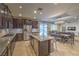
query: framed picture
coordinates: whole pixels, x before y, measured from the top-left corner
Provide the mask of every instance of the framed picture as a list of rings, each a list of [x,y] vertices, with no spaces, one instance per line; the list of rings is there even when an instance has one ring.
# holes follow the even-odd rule
[[[68,27],[67,30],[76,31],[76,27]]]

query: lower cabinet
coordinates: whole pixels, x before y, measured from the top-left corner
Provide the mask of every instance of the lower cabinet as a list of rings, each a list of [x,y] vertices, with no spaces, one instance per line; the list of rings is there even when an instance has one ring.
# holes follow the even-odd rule
[[[17,34],[16,35],[16,41],[23,41],[24,40],[23,37],[23,33],[19,33]]]
[[[48,56],[50,52],[50,48],[49,50],[50,46],[50,40],[46,40],[44,41],[40,41],[39,44],[39,55],[42,56]]]
[[[8,55],[11,56],[12,56],[15,46],[15,42],[16,36],[14,38],[10,43],[8,47]]]

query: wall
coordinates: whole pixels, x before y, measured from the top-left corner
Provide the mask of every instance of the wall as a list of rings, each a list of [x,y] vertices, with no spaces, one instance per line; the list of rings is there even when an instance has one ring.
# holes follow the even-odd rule
[[[62,24],[57,24],[57,30],[58,32],[62,32],[63,30],[62,31],[63,24],[61,23]]]
[[[9,29],[0,29],[0,37],[1,37],[9,33]]]
[[[71,23],[68,23],[64,24],[64,27],[66,27],[66,32],[70,32],[74,32],[75,34],[75,35],[79,36],[79,22],[75,22]],[[67,28],[68,27],[70,26],[71,27],[75,26],[76,27],[76,31],[69,31],[71,30],[68,31]]]

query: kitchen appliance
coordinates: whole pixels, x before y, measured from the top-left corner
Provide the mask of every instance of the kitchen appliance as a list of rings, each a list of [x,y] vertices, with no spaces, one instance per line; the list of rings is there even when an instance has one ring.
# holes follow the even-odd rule
[[[30,35],[32,31],[32,25],[24,25],[24,40],[29,40],[30,39]]]

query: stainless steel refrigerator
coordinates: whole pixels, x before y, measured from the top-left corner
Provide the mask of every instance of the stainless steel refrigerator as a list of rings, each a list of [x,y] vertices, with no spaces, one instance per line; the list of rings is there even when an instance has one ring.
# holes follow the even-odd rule
[[[32,25],[24,25],[23,30],[24,28],[24,40],[29,40],[30,39],[30,35],[32,32]]]

